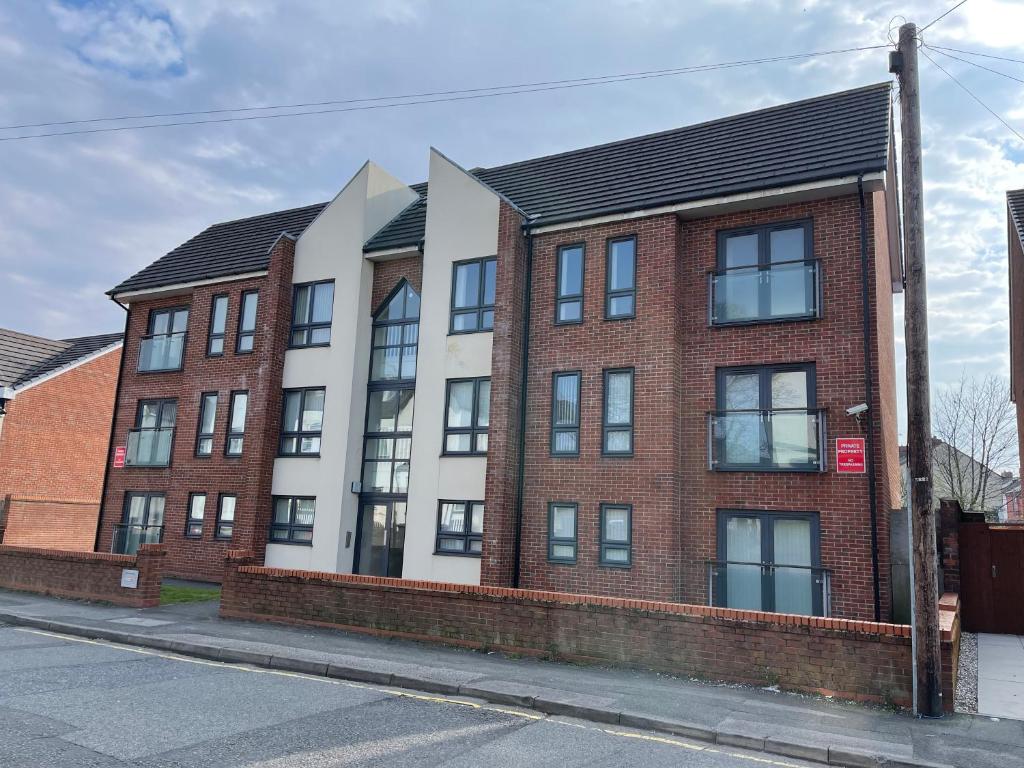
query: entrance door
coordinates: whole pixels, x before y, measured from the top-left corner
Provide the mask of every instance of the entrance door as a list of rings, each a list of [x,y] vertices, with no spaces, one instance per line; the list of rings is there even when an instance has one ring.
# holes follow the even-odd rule
[[[157,493],[128,493],[126,497],[121,526],[116,526],[112,550],[121,554],[136,554],[140,545],[148,543],[159,543],[162,539],[165,495]]]
[[[402,574],[407,505],[406,501],[388,500],[367,500],[362,503],[360,516],[358,536],[359,546],[355,571],[360,574],[401,578]]]
[[[1020,608],[1024,603],[1024,528],[992,526],[979,522],[961,524],[959,532],[962,618],[964,630],[975,632],[1024,634],[1024,611]]]

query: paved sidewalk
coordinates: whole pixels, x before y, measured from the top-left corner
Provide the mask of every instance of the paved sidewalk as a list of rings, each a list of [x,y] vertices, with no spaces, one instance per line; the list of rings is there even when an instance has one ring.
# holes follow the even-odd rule
[[[705,684],[653,673],[539,661],[333,631],[223,620],[216,616],[216,602],[141,610],[97,605],[0,590],[0,622],[20,623],[206,657],[480,699],[627,726],[666,731],[684,736],[840,765],[952,765],[971,768],[1024,768],[1024,722],[959,714],[936,721],[918,720],[906,714],[763,689]],[[887,756],[888,764],[871,756]]]
[[[978,714],[1024,720],[1024,637],[1011,635],[978,634]]]

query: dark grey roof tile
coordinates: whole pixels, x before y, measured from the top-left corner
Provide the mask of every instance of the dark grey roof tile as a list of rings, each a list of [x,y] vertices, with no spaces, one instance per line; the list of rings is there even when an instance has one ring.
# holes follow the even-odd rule
[[[0,386],[18,387],[32,380],[70,365],[96,352],[112,346],[122,340],[122,334],[108,334],[59,340],[53,340],[0,328]]]

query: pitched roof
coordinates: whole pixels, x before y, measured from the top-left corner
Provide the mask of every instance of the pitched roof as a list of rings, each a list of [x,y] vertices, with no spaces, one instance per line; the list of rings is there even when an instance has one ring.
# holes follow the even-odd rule
[[[390,248],[417,245],[424,238],[427,207],[427,183],[410,185],[420,196],[371,237],[365,245],[364,250],[386,250]]]
[[[883,83],[643,136],[492,168],[480,168],[469,171],[534,217],[534,224],[547,224],[775,187],[885,170],[889,143],[890,84]],[[424,234],[426,199],[404,211],[365,245],[368,251],[417,244]]]
[[[0,329],[0,386],[20,387],[33,380],[71,365],[95,353],[118,344],[123,338],[123,334],[108,334],[59,340],[53,340],[21,333],[6,329]]]
[[[1007,191],[1007,197],[1008,209],[1013,221],[1022,246],[1024,248],[1024,189]]]

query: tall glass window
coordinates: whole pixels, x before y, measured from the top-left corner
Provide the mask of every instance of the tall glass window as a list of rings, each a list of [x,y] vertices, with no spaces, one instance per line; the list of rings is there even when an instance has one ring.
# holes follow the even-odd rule
[[[215,424],[218,396],[218,392],[206,392],[201,395],[195,452],[197,456],[212,456]]]
[[[238,391],[231,394],[227,434],[225,446],[225,453],[229,456],[240,456],[243,450],[245,427],[247,413],[248,391]]]
[[[621,319],[635,317],[636,307],[635,308],[636,237],[609,239],[607,246],[605,317],[609,319]]]
[[[634,369],[628,368],[608,370],[604,371],[604,394],[603,439],[602,450],[605,455],[633,455],[633,401]]]
[[[449,380],[447,384],[446,412],[444,434],[444,454],[486,454],[488,441],[490,390],[490,378],[470,379]]]
[[[584,248],[582,244],[559,247],[556,268],[556,305],[555,324],[568,324],[581,323],[583,319]]]
[[[224,294],[219,294],[212,297],[210,323],[207,352],[207,356],[221,356],[224,352],[224,344],[228,306],[228,296]]]
[[[286,389],[283,398],[283,411],[280,437],[279,454],[283,456],[319,456],[320,448],[325,396],[325,388]]]
[[[331,338],[331,328],[333,312],[334,280],[295,285],[293,299],[293,314],[290,341],[290,347],[295,348],[329,345]]]
[[[559,372],[553,375],[551,430],[551,454],[556,455],[574,456],[579,454],[580,404],[581,371]]]
[[[496,257],[456,262],[453,266],[450,330],[451,334],[493,330],[496,283]]]
[[[256,331],[258,296],[258,291],[249,291],[242,294],[239,318],[239,323],[236,346],[236,353],[249,353],[253,351]]]

